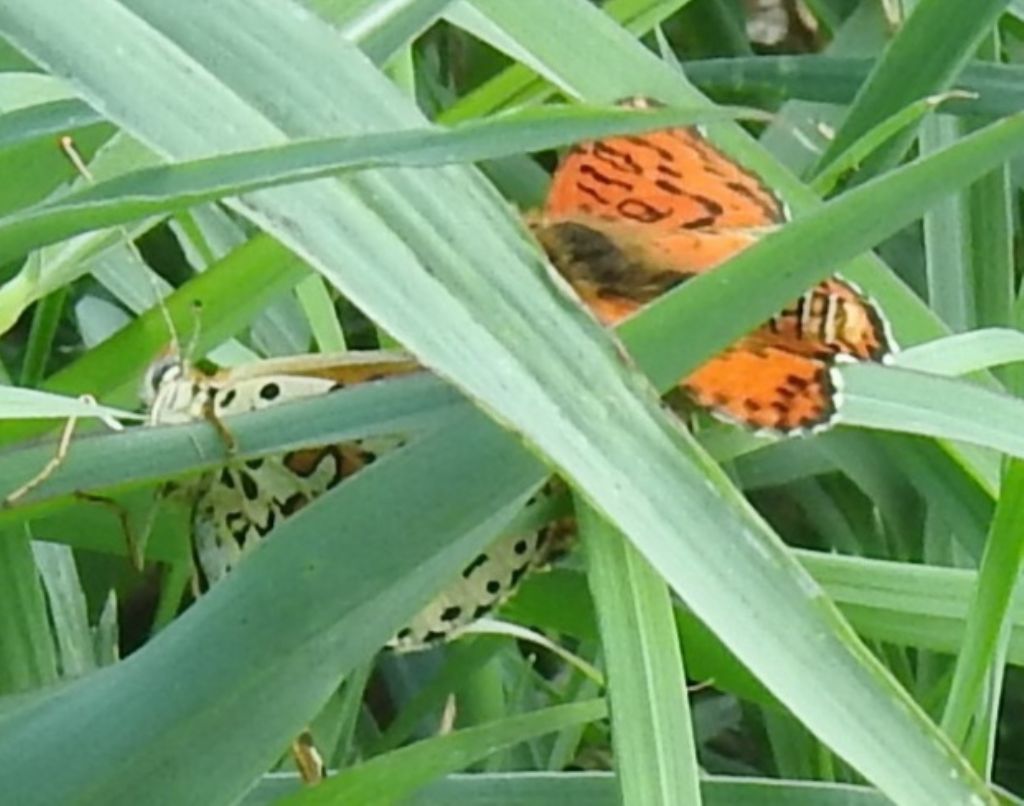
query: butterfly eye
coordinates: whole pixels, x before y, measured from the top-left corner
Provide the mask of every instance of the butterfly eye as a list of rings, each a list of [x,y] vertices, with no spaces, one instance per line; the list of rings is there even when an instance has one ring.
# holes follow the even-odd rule
[[[141,393],[142,399],[148,404],[153,404],[161,387],[182,377],[184,369],[180,358],[172,355],[167,355],[156,360],[149,367],[143,379]]]

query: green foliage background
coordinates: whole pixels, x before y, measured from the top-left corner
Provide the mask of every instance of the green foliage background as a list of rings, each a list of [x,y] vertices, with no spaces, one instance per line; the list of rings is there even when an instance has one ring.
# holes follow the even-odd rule
[[[290,520],[239,571],[181,613],[190,578],[186,507],[172,497],[154,510],[156,487],[222,463],[223,447],[207,424],[112,432],[82,421],[63,465],[0,519],[0,778],[12,803],[454,803],[997,803],[1024,789],[1019,756],[1024,613],[1015,592],[1021,561],[1024,419],[1015,364],[1024,356],[1015,255],[1020,187],[1011,162],[1024,145],[1021,8],[1009,1],[909,0],[894,21],[875,0],[809,0],[776,46],[751,45],[740,5],[722,0],[395,0],[37,1],[0,6],[0,371],[0,495],[15,489],[49,460],[63,418],[96,413],[73,397],[88,393],[115,410],[139,410],[138,380],[170,340],[167,319],[215,364],[400,342],[436,373],[245,415],[230,422],[243,458],[367,434],[408,433],[411,442]],[[591,136],[693,123],[781,194],[794,220],[718,270],[676,289],[618,330],[632,362],[557,283],[517,216],[543,199],[552,150]],[[841,427],[813,437],[773,441],[697,418],[692,433],[660,404],[657,393],[837,269],[866,289],[886,312],[902,350],[890,366],[845,366]],[[533,578],[500,616],[548,637],[545,646],[509,626],[416,656],[376,656],[377,647],[499,532],[537,527],[521,508],[553,471],[567,481],[585,549],[555,571]],[[300,790],[282,752],[307,723],[338,772],[317,788]],[[613,108],[614,100],[641,93],[668,104],[652,116]],[[56,144],[70,134],[92,177],[83,180]],[[148,534],[142,573],[127,558],[125,534]]]

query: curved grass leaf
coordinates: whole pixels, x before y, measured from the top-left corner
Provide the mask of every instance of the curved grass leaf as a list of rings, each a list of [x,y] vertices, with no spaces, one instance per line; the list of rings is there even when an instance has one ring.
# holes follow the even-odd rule
[[[411,806],[447,806],[456,802],[462,806],[541,806],[552,803],[585,803],[589,806],[619,806],[621,800],[613,774],[600,772],[573,772],[569,773],[495,773],[451,775],[424,788],[405,801]],[[706,806],[886,806],[890,802],[875,791],[863,786],[813,781],[706,776],[701,781],[702,803]],[[301,786],[294,776],[275,775],[266,777],[242,802],[242,806],[260,806],[278,802],[281,797]]]
[[[77,398],[70,398],[30,389],[6,386],[1,386],[0,391],[0,419],[29,418],[88,418],[92,417],[137,420],[142,418],[136,413],[99,405]]]
[[[958,73],[974,55],[978,46],[1007,5],[1006,0],[982,0],[968,5],[955,0],[920,0],[891,41],[857,94],[833,140],[822,157],[820,165],[827,164],[876,124],[898,112],[905,105],[947,89]],[[890,164],[905,150],[914,136],[910,133],[887,150]]]
[[[556,706],[457,731],[447,735],[421,741],[412,745],[374,758],[334,776],[315,787],[305,789],[283,800],[283,806],[311,806],[344,803],[369,803],[386,797],[390,801],[403,800],[423,785],[450,772],[465,768],[503,748],[542,735],[559,731],[576,724],[598,720],[606,717],[607,709],[603,700],[590,700]]]
[[[66,99],[47,102],[9,112],[0,116],[0,150],[44,137],[65,133],[72,129],[104,123],[103,118],[79,99]]]
[[[1018,331],[1004,328],[985,328],[955,335],[911,347],[894,356],[893,363],[897,366],[926,373],[953,376],[962,375],[1006,364],[1024,361],[1024,335]]]
[[[851,101],[877,61],[872,57],[846,57],[811,54],[721,58],[685,62],[682,66],[687,78],[706,92],[780,96],[785,98],[841,104]],[[1024,110],[1024,69],[1021,65],[973,62],[959,73],[953,85],[957,89],[969,93],[971,97],[952,98],[942,109],[949,114],[1000,117]]]
[[[1021,418],[1024,413],[1024,402],[1008,395],[956,380],[870,364],[859,364],[843,367],[844,399],[840,415],[844,423],[963,441],[995,449],[1013,456],[1024,456],[1024,431],[1021,427]],[[984,418],[978,418],[978,412],[985,412]]]
[[[491,120],[465,123],[454,130],[419,129],[313,140],[148,168],[121,175],[0,220],[0,261],[79,233],[279,185],[311,180],[345,171],[397,166],[423,167],[472,162],[549,149],[610,134],[629,134],[738,116],[759,117],[756,110],[723,109],[675,110],[569,109],[528,110]]]
[[[412,435],[428,431],[447,420],[466,416],[469,408],[455,390],[424,374],[375,384],[361,384],[324,397],[299,400],[232,418],[226,423],[238,445],[234,455],[239,459],[372,435]],[[209,423],[199,422],[189,425],[136,429],[121,434],[82,436],[73,440],[66,458],[52,475],[14,507],[0,512],[0,521],[23,517],[32,508],[78,492],[96,492],[141,485],[222,465],[226,457],[224,441]],[[48,443],[6,450],[0,463],[0,499],[33,475],[54,455],[54,446]]]

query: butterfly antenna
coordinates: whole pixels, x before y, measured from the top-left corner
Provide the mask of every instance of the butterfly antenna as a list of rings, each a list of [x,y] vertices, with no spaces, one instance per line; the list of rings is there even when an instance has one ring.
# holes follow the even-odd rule
[[[181,355],[181,344],[169,310],[164,303],[162,294],[155,280],[149,271],[141,254],[125,227],[119,226],[115,229],[121,237],[129,253],[151,285],[155,305],[159,308],[163,319],[169,333],[171,349],[175,355]],[[59,140],[59,144],[62,151],[82,178],[89,184],[95,184],[95,178],[79,153],[72,137],[64,134]]]
[[[193,300],[191,304],[191,309],[193,321],[192,326],[192,331],[186,349],[185,353],[181,356],[185,362],[191,362],[196,354],[202,330],[202,321],[201,316],[203,304],[197,300]]]

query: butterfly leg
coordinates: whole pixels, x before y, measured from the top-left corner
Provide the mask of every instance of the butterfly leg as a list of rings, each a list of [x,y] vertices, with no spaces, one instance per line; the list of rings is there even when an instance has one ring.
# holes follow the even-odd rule
[[[211,398],[203,403],[203,413],[204,419],[214,427],[221,439],[229,456],[237,453],[237,441],[234,436],[224,423],[216,412]]]
[[[4,508],[13,506],[23,498],[52,476],[64,461],[69,450],[71,438],[78,419],[76,416],[70,416],[66,422],[62,430],[55,453],[39,472],[5,497],[3,503]]]

